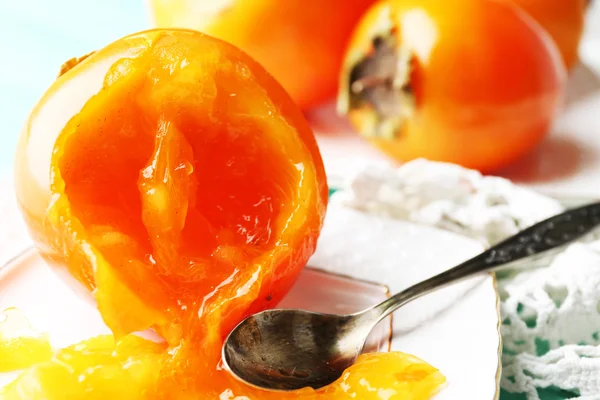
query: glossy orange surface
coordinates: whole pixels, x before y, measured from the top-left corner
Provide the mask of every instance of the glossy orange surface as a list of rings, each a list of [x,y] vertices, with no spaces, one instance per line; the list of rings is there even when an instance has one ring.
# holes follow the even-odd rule
[[[486,172],[496,171],[527,154],[546,136],[561,100],[566,74],[556,47],[534,22],[514,6],[496,0],[390,0],[380,2],[369,11],[357,28],[348,51],[341,78],[342,88],[339,97],[339,109],[350,118],[354,126],[376,146],[395,159],[405,161],[421,157],[454,163]],[[413,103],[408,107],[398,107],[395,111],[403,120],[391,137],[377,137],[373,122],[380,117],[371,101],[356,105],[349,101],[352,69],[373,52],[373,40],[376,36],[387,37],[394,42],[396,56],[405,57],[399,65],[406,69],[396,72],[401,79],[408,70],[403,88],[394,86],[394,90]]]
[[[566,66],[570,70],[577,64],[579,44],[583,32],[584,24],[584,17],[586,6],[586,0],[510,0],[527,12],[531,16],[548,32],[558,46]]]
[[[264,392],[244,386],[222,374],[202,379],[202,391],[198,392],[183,389],[184,382],[166,385],[160,376],[168,362],[164,346],[135,336],[130,335],[117,342],[110,336],[97,337],[58,351],[51,360],[40,363],[26,371],[15,381],[4,388],[0,388],[0,398],[7,400],[37,400],[94,399],[103,400],[107,398],[156,400],[161,399],[193,400],[204,399],[241,399],[264,400],[295,399],[299,400],[354,399],[379,400],[386,399],[411,399],[418,400],[431,398],[444,382],[443,376],[434,368],[415,357],[401,353],[369,354],[360,356],[356,364],[346,371],[340,379],[331,385],[318,391],[307,389],[285,394],[274,392]]]
[[[158,380],[161,360],[164,355],[165,346],[151,342],[130,334],[117,343],[112,336],[100,336],[58,351],[51,359],[37,364],[24,372],[13,382],[0,390],[0,398],[7,400],[42,400],[93,399],[138,399],[145,398]]]
[[[230,45],[188,30],[169,33],[152,32],[128,38],[95,54],[60,78],[32,115],[17,157],[18,198],[33,234],[51,260],[66,263],[69,273],[90,289],[95,289],[95,297],[109,327],[120,334],[153,327],[176,343],[182,329],[189,329],[189,309],[209,316],[219,303],[220,322],[226,329],[249,312],[274,304],[286,293],[316,245],[325,210],[327,190],[322,163],[311,129],[285,92],[254,61]],[[96,68],[104,68],[103,87],[81,106],[61,130],[36,133],[37,118],[59,101],[59,92]],[[42,167],[28,152],[41,152],[44,145],[52,146],[50,162]],[[135,57],[121,57],[104,66],[123,43],[137,52]],[[31,174],[37,169],[51,177],[43,188]],[[220,297],[240,297],[235,307],[220,303]],[[238,282],[250,282],[244,290],[237,292]],[[45,191],[45,196],[31,196],[33,190]],[[217,288],[224,281],[232,283]]]
[[[32,236],[50,264],[83,293],[92,293],[101,314],[115,336],[97,337],[58,352],[49,361],[36,364],[5,390],[2,399],[103,399],[109,396],[126,399],[231,399],[240,395],[251,399],[312,398],[347,398],[364,390],[362,377],[374,388],[414,394],[414,399],[429,399],[445,379],[437,370],[417,359],[401,353],[367,356],[337,383],[317,393],[309,389],[285,396],[254,390],[236,381],[220,366],[222,339],[246,314],[275,306],[291,286],[316,247],[327,203],[327,187],[321,158],[311,129],[290,97],[262,67],[235,47],[195,31],[156,30],[125,37],[90,56],[61,75],[33,111],[19,144],[16,167],[17,198]],[[161,345],[141,339],[133,334],[151,327],[166,340]]]
[[[337,89],[339,72],[346,47],[354,26],[374,0],[260,0],[256,1],[230,0],[150,0],[148,3],[157,27],[182,27],[196,29],[229,42],[244,50],[263,65],[283,86],[300,107],[306,109],[334,97]]]

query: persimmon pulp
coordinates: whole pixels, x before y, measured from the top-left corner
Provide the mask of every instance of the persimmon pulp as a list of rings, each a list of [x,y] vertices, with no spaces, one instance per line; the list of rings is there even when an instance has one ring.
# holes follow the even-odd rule
[[[288,122],[253,75],[250,66],[223,56],[218,48],[197,48],[198,44],[181,40],[174,45],[172,36],[162,35],[136,59],[120,59],[108,70],[103,89],[88,101],[79,113],[71,119],[57,139],[52,168],[53,190],[58,196],[49,211],[59,231],[65,218],[77,221],[79,237],[83,237],[111,278],[115,277],[133,292],[142,310],[114,310],[115,297],[103,295],[102,268],[89,262],[87,270],[71,263],[71,273],[96,289],[96,299],[108,325],[119,335],[153,326],[171,343],[175,343],[198,322],[198,316],[212,310],[211,305],[238,298],[233,310],[219,310],[234,314],[217,322],[226,331],[238,322],[240,315],[277,302],[290,287],[303,264],[314,250],[326,199],[319,180],[323,174],[318,153],[298,137],[305,133]],[[277,271],[277,286],[269,281]],[[104,294],[112,292],[110,281]],[[286,264],[289,256],[296,264]],[[297,198],[301,192],[308,201]]]
[[[159,380],[160,366],[165,357],[164,346],[133,335],[129,335],[116,343],[112,336],[100,336],[58,351],[52,359],[38,364],[23,373],[17,380],[0,390],[0,400],[37,400],[94,399],[103,400],[110,396],[119,399],[177,399],[278,400],[284,399],[311,400],[327,399],[336,400],[355,399],[378,400],[430,399],[437,392],[444,379],[439,371],[416,357],[402,353],[366,354],[359,357],[356,364],[349,368],[338,381],[318,391],[309,388],[290,393],[266,392],[244,386],[225,375],[206,381],[201,393],[172,388],[167,390],[161,386],[157,387],[150,384]]]
[[[37,363],[50,359],[52,355],[52,351],[50,345],[48,335],[39,333],[32,328],[27,320],[18,310],[12,308],[0,313],[0,373],[12,371],[28,367]]]
[[[57,271],[66,272],[93,294],[104,320],[115,336],[95,338],[59,351],[50,360],[36,364],[0,394],[0,399],[69,399],[113,397],[131,399],[229,399],[242,396],[253,399],[312,398],[381,398],[379,388],[388,398],[412,396],[416,400],[429,399],[445,379],[434,367],[403,353],[369,356],[343,376],[341,381],[318,392],[308,389],[286,395],[255,390],[233,379],[220,365],[223,336],[246,315],[275,305],[284,296],[315,249],[327,204],[327,188],[323,165],[314,136],[302,113],[280,86],[260,65],[231,45],[194,31],[154,30],[126,37],[87,57],[63,73],[33,111],[19,145],[16,168],[17,195],[26,223],[42,254]],[[135,332],[153,328],[167,342],[158,344],[138,338]],[[95,87],[99,88],[85,97],[80,93]]]

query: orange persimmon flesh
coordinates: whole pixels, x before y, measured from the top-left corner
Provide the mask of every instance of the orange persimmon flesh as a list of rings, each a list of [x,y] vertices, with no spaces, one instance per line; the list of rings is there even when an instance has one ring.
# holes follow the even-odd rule
[[[155,386],[160,380],[161,366],[165,359],[165,346],[146,340],[134,335],[128,335],[117,343],[112,336],[100,336],[58,351],[50,361],[40,363],[25,371],[17,380],[0,390],[0,398],[6,400],[62,400],[69,399],[104,400],[110,396],[117,399],[180,399],[275,400],[290,399],[307,400],[330,399],[403,399],[419,400],[432,398],[444,380],[440,372],[416,357],[398,352],[365,354],[360,356],[356,364],[349,368],[338,381],[318,391],[305,389],[285,394],[278,392],[264,392],[250,388],[232,379],[227,380],[225,376],[217,376],[215,381],[206,378],[200,392],[186,390],[179,386]]]
[[[154,30],[126,37],[91,55],[60,77],[34,110],[20,142],[17,157],[17,193],[22,212],[41,253],[57,271],[74,278],[75,286],[92,292],[99,309],[115,337],[98,337],[59,351],[50,360],[36,364],[0,394],[0,399],[68,399],[116,397],[126,399],[233,399],[241,395],[252,399],[315,398],[396,398],[429,399],[445,380],[437,370],[414,357],[399,353],[363,356],[338,382],[317,392],[307,389],[287,395],[256,390],[239,383],[221,368],[220,351],[224,335],[247,314],[273,306],[284,296],[315,249],[326,207],[327,189],[322,161],[312,131],[296,106],[277,82],[249,57],[233,46],[197,32],[181,30]],[[152,328],[166,340],[160,344],[138,337],[134,333]]]

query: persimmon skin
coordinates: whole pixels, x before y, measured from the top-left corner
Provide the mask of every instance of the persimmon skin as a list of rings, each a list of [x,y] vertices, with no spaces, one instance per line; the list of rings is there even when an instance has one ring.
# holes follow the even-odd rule
[[[390,0],[380,2],[371,8],[358,26],[351,41],[341,75],[341,89],[338,99],[338,110],[349,117],[356,130],[375,146],[392,158],[401,162],[421,158],[454,163],[486,173],[495,172],[527,154],[546,136],[562,100],[566,72],[556,47],[535,21],[512,4],[494,0]],[[371,123],[376,113],[372,106],[353,107],[350,103],[351,70],[373,51],[374,36],[388,34],[393,28],[397,51],[409,50],[412,57],[407,83],[414,105],[393,138],[376,136]]]
[[[537,0],[510,0],[524,10],[531,16],[545,29],[555,42],[559,49],[568,71],[571,70],[578,62],[578,49],[584,26],[584,17],[586,6],[586,0],[555,0],[551,1]]]
[[[264,66],[282,85],[302,109],[308,109],[334,97],[338,86],[338,77],[348,40],[357,22],[374,0],[269,0],[247,1],[242,0],[218,1],[188,0],[152,0],[148,2],[156,27],[180,27],[196,29],[229,42],[245,51]]]

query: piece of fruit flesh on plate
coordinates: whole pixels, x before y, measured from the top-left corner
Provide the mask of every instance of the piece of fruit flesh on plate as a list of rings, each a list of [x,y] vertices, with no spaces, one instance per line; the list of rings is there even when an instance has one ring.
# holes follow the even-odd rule
[[[49,360],[52,355],[52,350],[50,344],[48,335],[40,333],[33,329],[24,315],[18,309],[10,308],[0,314],[0,373],[22,369],[43,361]]]

